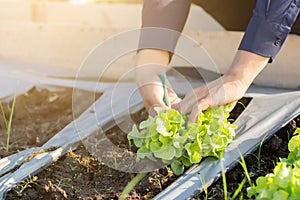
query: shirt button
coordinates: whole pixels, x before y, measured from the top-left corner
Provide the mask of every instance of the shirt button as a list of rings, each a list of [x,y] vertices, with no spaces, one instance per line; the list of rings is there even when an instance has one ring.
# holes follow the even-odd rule
[[[277,39],[274,44],[276,45],[274,46],[279,46],[281,44],[281,40],[279,39]]]
[[[293,3],[291,3],[291,8],[294,8],[295,6],[295,4]]]

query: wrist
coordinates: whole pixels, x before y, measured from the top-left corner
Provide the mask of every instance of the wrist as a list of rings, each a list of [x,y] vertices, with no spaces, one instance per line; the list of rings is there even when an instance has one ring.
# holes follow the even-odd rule
[[[145,82],[153,81],[158,74],[166,70],[167,67],[169,63],[169,52],[160,50],[152,49],[144,49],[139,51],[138,51],[136,59],[135,70],[135,77],[136,83],[139,85],[147,83]]]
[[[137,66],[148,64],[156,64],[163,65],[167,66],[169,64],[170,58],[169,52],[161,50],[155,49],[142,49],[137,52],[136,66],[139,67]]]
[[[239,50],[236,55],[231,66],[228,71],[224,74],[224,79],[225,77],[229,80],[233,80],[240,81],[244,86],[248,88],[251,84],[257,75],[261,72],[268,62],[269,58],[261,56],[257,54],[245,51]]]

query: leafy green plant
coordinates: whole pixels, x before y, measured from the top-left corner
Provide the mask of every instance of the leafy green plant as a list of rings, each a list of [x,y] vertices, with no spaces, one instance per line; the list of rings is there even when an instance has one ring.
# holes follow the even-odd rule
[[[232,124],[228,121],[229,113],[231,109],[231,105],[219,106],[210,108],[199,114],[196,123],[192,123],[188,124],[188,116],[178,112],[177,110],[171,109],[165,111],[160,107],[155,108],[157,116],[153,117],[149,116],[147,120],[141,122],[138,129],[136,125],[134,125],[131,132],[127,136],[129,140],[133,140],[134,144],[138,147],[137,156],[137,160],[147,158],[154,161],[159,159],[164,163],[171,166],[171,168],[176,175],[182,174],[184,172],[184,168],[190,166],[195,163],[199,163],[203,157],[212,156],[219,158],[224,151],[226,146],[232,141],[235,135],[235,130],[236,126]]]
[[[258,199],[264,199],[269,200],[273,199],[284,200],[295,199],[299,199],[300,193],[300,135],[297,135],[292,137],[288,144],[288,148],[290,152],[288,158],[282,159],[278,162],[273,171],[273,173],[268,174],[265,176],[258,177],[256,181],[256,185],[251,186],[247,190],[247,196],[250,197],[254,196]],[[300,130],[299,127],[295,132],[295,134],[300,134]]]

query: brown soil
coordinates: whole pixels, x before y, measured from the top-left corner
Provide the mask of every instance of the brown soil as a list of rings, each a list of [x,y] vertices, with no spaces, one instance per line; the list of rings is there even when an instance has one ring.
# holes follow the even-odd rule
[[[55,92],[50,92],[45,89],[38,90],[36,87],[26,93],[17,97],[12,123],[12,130],[10,136],[10,143],[9,150],[7,153],[4,148],[7,140],[7,131],[3,116],[0,114],[0,141],[1,147],[0,152],[0,156],[3,157],[9,154],[15,153],[28,147],[39,146],[44,143],[67,124],[72,121],[72,111],[70,94],[72,97],[72,89],[61,89]],[[12,103],[7,104],[3,103],[7,119],[9,118],[10,110]]]
[[[37,175],[38,179],[27,186],[25,190],[21,191],[24,182],[15,187],[7,194],[7,199],[97,199],[117,199],[126,185],[136,174],[114,170],[93,157],[82,143],[75,151],[71,151],[65,156]],[[73,119],[72,114],[72,89],[61,89],[55,92],[51,92],[45,89],[41,90],[33,89],[27,93],[17,98],[17,101],[13,123],[13,130],[11,138],[12,143],[9,152],[4,151],[4,145],[6,141],[6,136],[5,127],[2,122],[0,131],[1,135],[2,149],[0,153],[1,157],[11,154],[30,146],[41,145],[66,125]],[[131,193],[129,199],[149,199],[157,194],[177,178],[167,167],[148,173]],[[263,145],[262,156],[262,166],[260,171],[270,171],[273,166],[272,159],[279,156],[283,157],[287,154],[284,150],[285,146],[282,144],[288,139],[286,132],[291,132],[295,126],[295,121],[293,125],[289,124],[286,128],[281,130],[281,133],[274,137],[276,141],[268,145]],[[105,133],[112,142],[124,148],[128,148],[126,136],[117,126]],[[228,181],[229,188],[236,188],[236,185],[240,182],[238,178],[243,177],[241,168],[236,168],[237,172],[229,172]],[[222,199],[222,185],[216,184],[211,190],[210,196],[215,199]],[[147,118],[147,113],[143,110],[133,116],[134,121],[139,121]],[[247,161],[250,171],[257,166],[257,159],[249,157]],[[242,105],[238,104],[232,113],[233,120],[239,115],[243,109]],[[243,105],[249,103],[249,99],[242,99]],[[125,155],[113,155],[112,158],[120,156]],[[296,119],[299,127],[299,117]],[[258,175],[258,171],[253,173]],[[273,150],[264,150],[269,148]],[[202,199],[199,195],[197,198]],[[254,165],[250,165],[251,161]],[[277,146],[276,150],[273,149]]]

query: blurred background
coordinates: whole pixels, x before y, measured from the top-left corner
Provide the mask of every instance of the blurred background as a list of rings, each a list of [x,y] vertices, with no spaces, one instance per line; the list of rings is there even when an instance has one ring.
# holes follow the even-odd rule
[[[0,62],[5,61],[14,62],[34,68],[48,67],[69,70],[71,74],[75,75],[84,60],[97,45],[109,38],[124,31],[141,28],[141,20],[142,0],[0,0]],[[197,36],[197,30],[206,31],[219,31],[225,29],[199,6],[192,6],[187,23],[185,27],[185,32],[189,32],[191,36]],[[126,71],[132,67],[134,63],[134,51],[131,55],[123,56],[113,63],[114,67],[108,70],[107,74],[111,80],[115,80]],[[86,75],[91,77],[95,74],[91,71]],[[181,61],[179,65],[184,65],[185,61]]]

